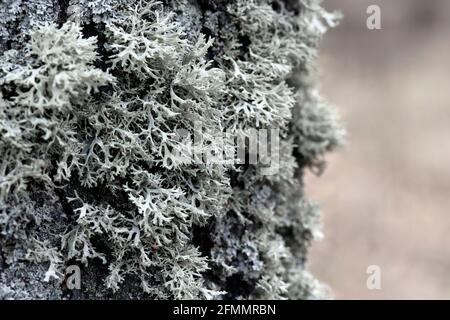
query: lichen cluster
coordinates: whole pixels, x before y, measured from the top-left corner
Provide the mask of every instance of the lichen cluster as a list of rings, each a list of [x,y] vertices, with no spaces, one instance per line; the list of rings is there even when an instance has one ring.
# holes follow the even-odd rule
[[[323,154],[342,144],[343,130],[335,113],[318,95],[313,79],[315,58],[319,40],[328,27],[336,25],[336,16],[323,10],[317,0],[192,1],[82,0],[57,1],[45,0],[5,0],[0,8],[0,298],[138,298],[161,299],[304,299],[325,297],[327,290],[305,270],[306,254],[311,241],[320,237],[319,208],[304,195],[302,177],[304,168],[323,169]],[[184,143],[177,134],[181,130],[203,137],[199,152],[230,152],[230,146],[219,144],[214,138],[217,133],[226,132],[237,136],[256,129],[278,129],[280,136],[278,171],[273,175],[262,174],[265,165],[232,162],[182,161],[175,155],[183,152]],[[66,266],[82,265],[82,289],[74,292],[62,286]]]

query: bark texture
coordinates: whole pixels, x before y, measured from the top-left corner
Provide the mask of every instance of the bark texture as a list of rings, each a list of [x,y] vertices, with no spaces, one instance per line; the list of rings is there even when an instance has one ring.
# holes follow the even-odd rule
[[[337,15],[323,11],[318,0],[197,0],[150,1],[122,0],[5,0],[0,5],[0,256],[0,299],[134,299],[306,299],[327,297],[327,290],[306,269],[306,257],[311,241],[321,236],[318,207],[305,196],[302,179],[304,170],[308,168],[320,173],[324,167],[323,155],[342,143],[344,132],[334,111],[318,95],[314,80],[314,63],[319,41],[326,30],[336,24]],[[201,156],[234,152],[233,146],[214,139],[221,133],[244,137],[261,129],[277,132],[279,157],[270,164],[277,169],[269,174],[265,162],[251,163],[251,139],[243,161],[207,161]],[[175,134],[181,129],[191,136],[201,135],[202,141],[193,158],[179,158],[188,143]],[[67,266],[81,267],[81,288],[73,290],[67,286]]]

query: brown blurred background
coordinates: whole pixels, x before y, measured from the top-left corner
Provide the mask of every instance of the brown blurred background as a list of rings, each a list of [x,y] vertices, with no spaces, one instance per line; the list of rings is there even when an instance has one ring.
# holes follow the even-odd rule
[[[332,288],[335,298],[349,299],[450,299],[450,47],[450,0],[328,0],[323,3],[327,9],[341,9],[345,17],[338,28],[330,31],[324,38],[319,66],[323,95],[339,109],[348,131],[348,143],[344,149],[328,157],[329,163],[327,171],[319,179],[310,173],[307,177],[307,193],[322,204],[325,239],[313,245],[310,267],[317,277]],[[374,3],[381,7],[382,30],[368,30],[366,26],[366,8]],[[369,265],[378,265],[381,269],[381,290],[368,290],[366,286],[366,270]]]

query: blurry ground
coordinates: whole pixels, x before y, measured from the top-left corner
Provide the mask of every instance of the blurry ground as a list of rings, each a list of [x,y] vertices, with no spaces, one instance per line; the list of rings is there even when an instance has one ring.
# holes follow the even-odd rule
[[[336,298],[450,299],[450,15],[450,1],[446,0],[326,0],[325,5],[328,9],[341,8],[346,17],[340,27],[327,34],[323,43],[319,69],[323,95],[339,109],[348,129],[348,143],[345,149],[328,157],[329,161],[328,169],[320,179],[308,174],[306,186],[309,195],[322,204],[325,239],[312,245],[311,268],[317,277],[330,285]],[[381,5],[382,30],[367,30],[366,25],[366,7],[371,4]],[[366,287],[366,267],[374,264],[381,267],[382,290],[369,291]]]

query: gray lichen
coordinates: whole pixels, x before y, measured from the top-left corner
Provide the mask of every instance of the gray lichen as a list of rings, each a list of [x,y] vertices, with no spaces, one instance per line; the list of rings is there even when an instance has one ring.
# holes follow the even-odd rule
[[[304,195],[302,175],[305,168],[323,169],[323,155],[341,145],[344,133],[336,114],[318,95],[313,79],[315,58],[319,41],[325,31],[336,24],[336,16],[323,10],[317,0],[192,1],[178,0],[160,2],[127,0],[8,1],[0,6],[0,298],[49,298],[252,299],[305,299],[326,297],[326,289],[306,271],[306,257],[311,241],[320,237],[319,208]],[[278,172],[273,175],[262,175],[263,164],[212,163],[197,161],[183,162],[176,155],[184,152],[185,143],[176,135],[180,130],[199,135],[197,123],[202,125],[200,152],[227,151],[229,146],[216,142],[215,134],[226,132],[237,136],[254,129],[278,129],[280,137]],[[82,290],[73,292],[64,286],[65,268],[74,264],[82,266]]]

